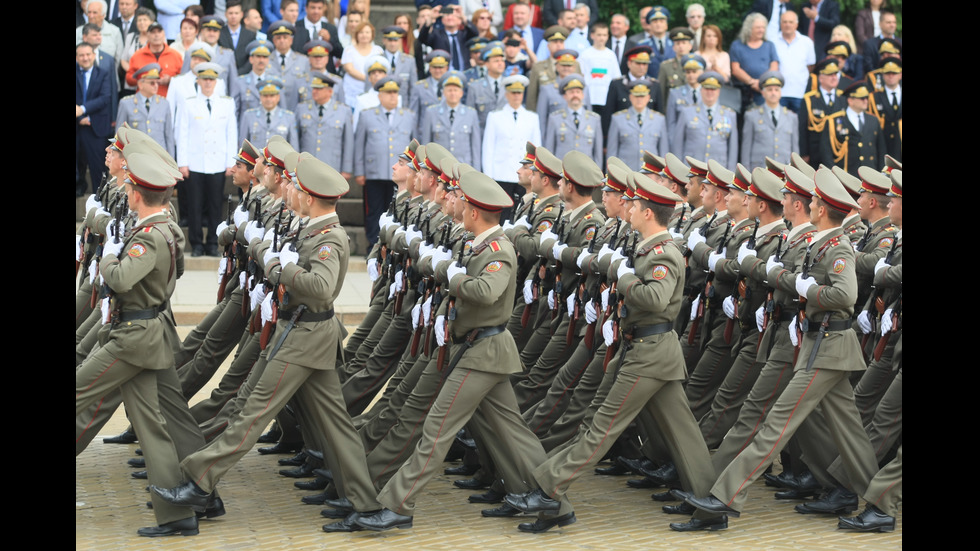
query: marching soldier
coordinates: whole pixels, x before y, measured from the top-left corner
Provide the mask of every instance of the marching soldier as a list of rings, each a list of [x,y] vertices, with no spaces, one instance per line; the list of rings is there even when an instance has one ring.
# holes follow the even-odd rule
[[[699,79],[702,103],[686,107],[681,113],[676,125],[671,131],[673,135],[671,149],[681,155],[716,161],[729,170],[734,170],[737,161],[738,143],[738,132],[735,112],[730,108],[719,103],[720,89],[725,80],[721,74],[713,71],[703,72]]]
[[[149,63],[135,72],[134,77],[137,81],[137,93],[120,101],[120,105],[116,120],[116,124],[120,126],[126,124],[133,128],[144,132],[152,138],[169,153],[175,152],[175,147],[171,109],[167,100],[156,93],[160,78],[160,66],[155,63]]]
[[[607,156],[620,157],[631,169],[638,170],[643,164],[643,154],[645,149],[659,156],[665,155],[669,149],[666,122],[664,115],[647,107],[653,83],[647,80],[635,80],[630,87],[630,100],[632,104],[630,108],[613,114],[607,138]]]
[[[332,96],[341,80],[334,74],[323,72],[313,72],[311,81],[312,95],[311,101],[301,104],[297,110],[296,119],[299,130],[299,151],[310,152],[313,156],[339,171],[346,178],[350,178],[353,172],[354,131],[350,109],[342,102]]]
[[[479,171],[482,165],[482,132],[478,114],[476,110],[462,103],[465,87],[463,74],[457,71],[452,71],[444,75],[440,84],[443,97],[442,102],[428,107],[422,115],[422,122],[420,126],[419,140],[423,143],[436,142],[449,150],[458,161],[472,166]]]
[[[551,116],[543,138],[543,145],[557,157],[562,158],[570,151],[579,151],[589,156],[598,166],[603,163],[603,139],[600,115],[586,109],[584,105],[585,90],[584,77],[579,74],[573,74],[560,81],[559,87],[566,102],[566,107]]]
[[[884,135],[877,118],[867,113],[870,95],[870,87],[866,82],[860,81],[851,85],[844,93],[847,99],[847,108],[829,116],[821,139],[819,161],[826,166],[839,165],[850,174],[857,175],[858,167],[867,166],[877,170],[880,166],[882,158],[886,154]]]
[[[777,71],[768,71],[759,77],[759,83],[765,103],[761,106],[751,108],[745,113],[742,131],[742,143],[741,163],[750,169],[767,166],[766,162],[768,158],[781,163],[789,163],[792,153],[797,152],[799,147],[798,131],[799,127],[797,115],[785,107],[780,105],[781,94],[785,81],[781,73]]]
[[[296,129],[294,113],[280,106],[281,92],[284,84],[282,80],[274,76],[269,77],[256,84],[260,98],[261,106],[244,112],[239,125],[239,134],[242,138],[254,143],[267,143],[272,135],[282,136],[294,149],[298,148],[298,139]]]
[[[817,80],[817,88],[804,94],[799,116],[800,156],[814,168],[820,163],[821,138],[825,130],[827,118],[832,114],[837,112],[844,108],[844,102],[839,99],[842,91],[838,89],[839,79],[839,64],[835,58],[828,57],[823,59],[814,66],[813,70]]]

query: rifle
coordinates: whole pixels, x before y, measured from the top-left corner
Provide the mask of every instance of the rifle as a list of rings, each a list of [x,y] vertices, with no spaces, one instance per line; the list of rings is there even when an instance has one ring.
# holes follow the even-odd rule
[[[85,254],[85,245],[94,242],[95,235],[87,225],[81,240],[80,254],[76,261],[76,278],[81,265],[87,266],[91,259],[91,255]],[[95,196],[104,204],[102,198],[104,194],[104,190],[107,186],[107,172],[103,171],[100,183],[96,190]]]
[[[609,308],[612,309],[611,316],[613,332],[613,343],[607,349],[603,364],[603,371],[606,371],[609,363],[616,353],[620,345],[619,332],[620,324],[622,320],[628,317],[628,310],[625,304],[625,295],[618,294],[618,280],[611,285],[610,289]],[[640,238],[639,232],[634,231],[632,245],[626,245],[624,248],[624,254],[627,267],[633,267],[636,248]],[[613,309],[613,299],[616,298],[616,305]],[[627,235],[627,244],[629,239],[629,235]]]
[[[805,296],[799,296],[798,303],[797,344],[794,351],[794,364],[796,362],[802,341],[804,324],[808,323],[805,311],[805,307],[807,300]],[[807,247],[802,264],[801,277],[805,280],[809,275],[810,265],[813,243],[811,242]]]
[[[871,337],[874,334],[876,323],[885,310],[882,295],[884,291],[876,286],[873,286],[871,299],[868,303],[874,306],[874,310],[869,310],[869,314],[878,314],[870,319],[872,326],[872,331],[862,336],[861,344],[862,352],[864,352]],[[898,239],[894,238],[891,247],[884,258],[886,264],[891,264],[898,241]],[[864,356],[867,364],[868,357]]]
[[[128,214],[128,196],[124,194],[121,199],[117,199],[114,210],[113,243],[119,243],[122,239],[123,233],[125,229],[123,222],[124,217]],[[107,323],[114,321],[115,315],[114,293],[107,283],[103,282],[101,286],[93,285],[93,293],[90,306],[94,309],[99,300],[105,298],[109,299],[109,319],[104,321]],[[99,247],[97,265],[101,262],[102,254],[101,246]]]
[[[601,294],[605,287],[609,287],[605,283],[607,277],[605,273],[601,272],[595,272],[597,276],[590,294],[583,296],[582,301],[583,304],[591,300],[595,305],[597,314],[601,306]],[[590,351],[595,351],[595,334],[599,320],[598,314],[595,321],[587,326],[586,332],[584,337],[586,345]],[[614,246],[618,244],[619,234],[622,222],[622,219],[617,217],[617,222],[610,240],[609,240]]]
[[[225,295],[225,288],[234,272],[234,240],[230,244],[225,247],[223,252],[224,268],[222,272],[217,293],[217,302],[220,303],[223,299]],[[228,195],[227,218],[226,222],[229,226],[233,223],[234,195]]]
[[[757,345],[757,351],[761,344],[762,338],[774,313],[775,306],[774,299],[774,288],[769,286],[764,304],[762,329],[759,333]],[[775,261],[780,261],[782,253],[782,246],[787,235],[781,232],[777,239],[777,246],[775,254]]]
[[[437,282],[431,295],[432,299],[429,316],[425,323],[424,354],[430,356],[432,352],[431,346],[434,327],[435,314],[438,310],[441,304],[442,298],[442,286],[441,282]],[[452,220],[448,220],[443,223],[441,230],[442,234],[438,247],[443,250],[449,250],[451,246],[449,238],[452,225]]]
[[[574,306],[573,311],[569,312],[570,320],[568,331],[566,337],[566,344],[571,345],[574,339],[575,328],[581,315],[581,309],[583,304],[591,300],[591,296],[586,286],[587,277],[581,277],[583,274],[579,273],[581,280],[577,290],[573,291],[574,301]],[[597,227],[588,246],[587,251],[590,255],[594,253],[596,241],[599,235],[599,228]]]
[[[563,290],[562,277],[563,266],[561,261],[555,258],[553,293],[554,292],[555,307],[552,311],[552,320],[560,317],[561,305],[561,294]],[[563,217],[564,203],[562,201],[559,211],[559,216],[558,221],[555,226],[556,231],[554,232],[557,236],[557,243],[562,243],[565,241],[563,234],[568,221]]]
[[[538,253],[538,265],[532,276],[532,304],[526,304],[521,319],[521,324],[522,328],[526,327],[530,317],[532,306],[540,296],[540,290],[541,283],[547,276],[547,258]],[[560,201],[559,206],[558,217],[555,219],[560,221],[563,214],[564,208],[564,203]],[[536,213],[532,212],[532,216]]]
[[[410,255],[405,255],[402,265],[402,283],[401,290],[396,293],[394,309],[393,311],[395,315],[400,315],[402,308],[404,297],[407,293],[409,282],[414,272]],[[413,226],[417,231],[421,231],[422,224],[421,222],[424,206],[420,203],[418,212],[415,219]]]
[[[709,270],[704,287],[698,295],[702,298],[698,302],[698,307],[695,318],[691,323],[688,340],[688,345],[693,345],[700,323],[703,318],[708,305],[708,300],[714,296],[714,285],[713,287],[714,272]],[[716,252],[720,254],[724,248],[728,238],[732,225],[731,221],[728,221],[721,241],[720,241]],[[708,223],[700,228],[701,235],[706,235],[707,229],[715,219],[717,215],[717,210],[712,216]]]
[[[890,339],[892,333],[894,333],[897,329],[902,310],[903,303],[902,298],[902,294],[900,293],[897,298],[896,305],[893,309],[892,316],[892,327],[891,331],[882,334],[878,341],[873,354],[873,359],[879,362]]]
[[[282,270],[280,270],[275,285],[269,286],[270,282],[266,281],[267,292],[272,292],[272,313],[269,322],[263,325],[260,337],[260,349],[265,350],[268,344],[272,331],[278,322],[280,309],[288,305],[289,294],[281,283]],[[295,233],[288,240],[285,234],[280,244],[278,235],[281,229],[280,220],[284,207],[277,219],[273,241],[273,250],[281,251],[289,247],[294,251],[296,250],[296,243],[303,228],[302,219],[298,225]],[[283,233],[288,232],[288,224]]]
[[[457,315],[456,306],[456,297],[449,294],[447,306],[447,315],[445,319],[445,338],[447,342],[451,337],[449,330],[449,322],[455,320]],[[444,343],[439,349],[437,356],[437,369],[441,372],[445,364],[445,358],[447,347]],[[463,267],[463,258],[466,241],[466,233],[464,233],[459,241],[460,247],[458,254],[457,263]]]
[[[682,211],[680,216],[677,221],[675,228],[675,233],[680,233],[682,224],[687,207],[687,203],[685,201],[682,205]]]
[[[268,343],[273,328],[278,320],[279,297],[273,294],[272,301],[272,314],[269,322],[262,322],[261,315],[253,317],[253,323],[258,326],[254,330],[260,330],[260,349],[264,350]],[[279,235],[282,228],[282,217],[285,210],[285,202],[283,201],[280,205],[273,228],[273,234],[272,251],[280,251]],[[277,290],[278,286],[274,286],[265,278],[262,283],[267,294]]]
[[[746,282],[747,278],[744,274],[740,274],[733,288],[731,295],[735,307],[734,318],[727,319],[724,333],[725,343],[730,345],[733,334],[735,320],[740,318],[738,305],[742,301],[751,299],[751,291]],[[753,233],[747,241],[748,248],[755,249],[756,245],[758,229],[761,222],[757,219],[754,226]]]
[[[245,264],[246,284],[243,288],[243,300],[241,310],[242,317],[247,318],[249,314],[250,304],[250,299],[249,295],[250,291],[254,289],[256,283],[254,276],[258,270],[257,262],[249,256]],[[255,211],[254,216],[249,219],[261,223],[261,200],[258,198],[251,198],[251,205],[248,200],[244,201],[245,212],[247,213],[253,204]],[[254,334],[257,329],[255,326],[255,319],[254,317],[249,327],[250,334]],[[248,281],[251,276],[253,278],[251,287],[248,285]],[[251,186],[248,193],[251,194]],[[260,319],[260,315],[255,317]]]

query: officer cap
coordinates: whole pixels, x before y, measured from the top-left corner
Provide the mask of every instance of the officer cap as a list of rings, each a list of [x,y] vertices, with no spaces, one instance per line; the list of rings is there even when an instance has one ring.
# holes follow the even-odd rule
[[[267,31],[268,36],[284,35],[288,35],[292,36],[295,35],[295,26],[285,20],[279,20],[270,25]]]
[[[127,175],[124,182],[130,184],[153,191],[163,191],[176,185],[176,180],[166,167],[165,163],[159,158],[151,153],[141,151],[128,154],[126,159]]]
[[[530,81],[528,78],[522,75],[511,75],[503,79],[503,84],[506,91],[511,92],[524,92]]]
[[[531,142],[527,140],[525,149],[526,151],[525,156],[520,160],[520,164],[528,165],[533,164],[536,156],[536,151],[537,147]]]
[[[134,73],[134,78],[137,80],[144,79],[159,79],[161,75],[160,72],[161,69],[159,63],[150,63],[145,65]]]
[[[638,171],[644,174],[655,174],[662,175],[663,171],[666,166],[666,160],[662,157],[660,157],[648,151],[644,150],[642,155],[643,159],[643,163]]]
[[[562,168],[562,162],[553,153],[543,146],[538,146],[535,151],[536,157],[531,169],[539,171],[555,180],[561,178]]]
[[[576,88],[583,89],[585,88],[585,78],[580,74],[574,73],[561,79],[559,85],[559,89],[563,95],[567,90]]]
[[[706,177],[708,172],[708,167],[707,163],[689,155],[685,157],[686,164],[689,165],[689,177],[692,176]]]
[[[859,178],[852,175],[842,168],[834,165],[831,169],[832,173],[839,179],[853,199],[857,199],[862,191],[862,180]]]
[[[812,181],[816,171],[797,153],[795,152],[791,154],[791,161],[790,163],[793,167],[802,172]]]
[[[890,155],[886,154],[885,157],[885,165],[883,168],[883,172],[890,172],[895,169],[902,170],[902,163]]]
[[[439,168],[437,178],[447,190],[452,189],[457,182],[455,181],[454,172],[459,162],[452,155],[442,158],[438,164]]]
[[[719,73],[714,71],[706,71],[698,78],[698,82],[706,89],[720,89],[726,82],[725,77]]]
[[[398,92],[400,88],[398,83],[396,79],[392,77],[384,77],[374,84],[374,89],[379,92]]]
[[[300,160],[300,153],[295,151],[291,151],[284,157],[284,176],[290,180],[294,180],[296,174],[297,166]]]
[[[879,46],[878,51],[879,55],[887,54],[902,55],[902,45],[892,38],[884,38]]]
[[[812,197],[813,193],[814,183],[813,177],[809,176],[793,166],[787,164],[786,169],[786,179],[784,184],[780,191],[783,193],[792,193],[800,195],[807,198]]]
[[[779,70],[771,70],[763,73],[759,78],[759,87],[764,88],[768,86],[776,86],[783,87],[785,83],[785,79]]]
[[[632,96],[646,96],[650,95],[653,84],[652,82],[646,79],[637,79],[629,84],[629,91]]]
[[[646,20],[648,23],[655,19],[670,19],[670,12],[666,7],[657,5],[659,6],[653,6],[651,10],[646,14]]]
[[[273,76],[268,76],[263,80],[256,83],[256,86],[259,91],[260,95],[274,95],[279,94],[284,86],[284,82],[280,78]]]
[[[858,207],[857,203],[855,202],[839,179],[828,168],[822,167],[816,171],[815,180],[814,195],[820,198],[830,207],[845,214]]]
[[[780,203],[782,198],[783,181],[776,175],[762,167],[758,167],[751,173],[751,184],[745,192],[747,196],[752,196],[769,202]]]
[[[220,30],[225,26],[225,22],[220,17],[213,15],[209,15],[201,18],[200,21],[200,25],[201,29],[209,28],[221,31]]]
[[[744,192],[748,190],[752,182],[752,172],[746,167],[740,163],[737,163],[732,182],[733,186],[732,190],[738,190]]]
[[[193,70],[198,78],[209,79],[217,79],[224,70],[224,67],[218,64],[211,62],[206,62],[198,64]]]
[[[269,57],[271,54],[272,48],[267,40],[257,39],[249,43],[246,48],[250,56]]]
[[[129,142],[125,151],[127,159],[131,153],[135,153],[140,152],[152,155],[163,162],[163,166],[170,176],[176,180],[182,180],[183,177],[176,162],[170,153],[148,135],[135,129],[130,129],[129,136]]]
[[[513,205],[513,200],[507,192],[502,189],[496,181],[481,172],[473,170],[461,174],[459,181],[459,188],[463,195],[463,200],[477,208],[490,212],[498,212]]]
[[[552,25],[545,30],[544,37],[545,40],[550,41],[560,40],[562,41],[566,40],[569,35],[569,31],[565,27],[558,25]]]
[[[733,188],[734,173],[726,168],[714,159],[709,159],[707,163],[708,167],[708,172],[703,183],[711,184],[724,190]]]
[[[607,192],[615,192],[624,193],[628,188],[627,182],[630,170],[622,160],[617,157],[613,156],[607,159],[607,174],[602,191]]]
[[[903,171],[900,169],[895,169],[890,172],[891,184],[890,191],[886,194],[890,197],[895,197],[902,198],[902,177]]]
[[[441,172],[441,161],[445,158],[454,156],[443,146],[435,142],[430,142],[425,145],[425,156],[421,164],[425,168],[433,172],[437,173]]]
[[[866,99],[871,95],[869,84],[865,81],[859,81],[852,84],[845,89],[844,94],[847,98]]]
[[[591,157],[579,151],[572,150],[565,155],[562,161],[562,175],[564,179],[570,183],[587,188],[594,188],[602,186],[603,175],[602,171]]]
[[[684,71],[692,70],[690,71],[704,70],[706,67],[706,62],[703,57],[698,54],[687,54],[681,58],[681,65]]]
[[[440,86],[443,88],[450,85],[457,86],[465,90],[466,77],[459,71],[455,70],[451,70],[444,75],[440,81]]]
[[[391,68],[390,63],[387,58],[381,55],[377,55],[369,58],[365,61],[364,68],[365,75],[377,71],[381,71],[388,73]]]
[[[303,49],[309,57],[327,57],[332,51],[333,46],[327,41],[320,39],[313,39],[304,44]]]
[[[405,36],[406,32],[402,27],[395,25],[391,25],[383,28],[381,34],[384,39],[394,40],[398,40]]]
[[[138,139],[144,135],[141,133],[136,133],[125,123],[118,127],[115,136],[109,139],[111,147],[115,149],[119,152],[123,152],[125,148],[134,138]]]
[[[489,60],[492,57],[504,57],[505,55],[503,45],[500,41],[494,41],[489,43],[488,43],[481,53],[481,59],[485,61]]]
[[[828,56],[819,61],[814,67],[814,72],[818,74],[829,75],[838,73],[840,70],[840,65],[838,60],[834,57]]]
[[[299,163],[296,170],[296,180],[302,190],[315,197],[328,199],[335,198],[345,195],[349,190],[349,184],[343,176],[327,164],[315,158],[308,158]]]
[[[845,41],[834,41],[829,43],[825,47],[825,54],[829,56],[849,57],[853,54],[850,45]]]
[[[678,27],[673,29],[669,33],[669,37],[673,42],[680,41],[692,41],[694,38],[694,34],[689,27]]]
[[[415,157],[416,151],[420,144],[417,139],[413,138],[411,142],[407,145],[405,149],[399,156],[401,158],[407,161],[411,162]]]
[[[190,56],[203,59],[206,61],[211,61],[215,54],[214,48],[210,45],[203,42],[198,42],[191,47]]]
[[[482,50],[486,47],[489,42],[488,38],[482,37],[473,37],[466,41],[465,46],[470,53],[478,52]]]
[[[679,185],[683,186],[687,184],[688,180],[689,167],[675,155],[669,151],[665,157],[665,162],[664,175],[668,177]]]
[[[552,56],[558,65],[576,65],[576,60],[579,54],[575,49],[564,49],[557,50]]]
[[[293,149],[289,143],[280,135],[272,135],[269,139],[263,153],[267,163],[280,168],[285,169],[285,156]]]
[[[861,180],[860,193],[868,192],[885,195],[891,187],[890,179],[887,175],[868,166],[862,166],[858,168],[858,174]]]
[[[254,167],[259,155],[254,146],[246,139],[243,141],[238,154],[236,160],[252,167]]]
[[[886,58],[881,66],[881,72],[885,74],[894,73],[902,74],[903,70],[903,63],[901,58]]]
[[[315,71],[311,73],[311,87],[316,88],[333,87],[341,82],[338,76],[324,71],[320,72]]]
[[[425,61],[431,66],[440,67],[445,67],[449,65],[450,54],[444,50],[437,49],[432,51],[425,57]]]
[[[421,171],[423,164],[424,166],[426,155],[426,146],[420,144],[415,150],[415,152],[411,165],[413,169],[417,172]]]
[[[766,169],[781,179],[785,179],[785,164],[767,156],[765,159]]]
[[[643,64],[649,64],[651,60],[652,47],[648,46],[637,46],[632,48],[626,52],[626,57],[628,61]]]
[[[649,178],[644,178],[637,172],[633,172],[629,175],[633,178],[636,187],[634,199],[644,199],[663,206],[676,207],[677,203],[682,202],[683,199],[662,185],[655,182]]]

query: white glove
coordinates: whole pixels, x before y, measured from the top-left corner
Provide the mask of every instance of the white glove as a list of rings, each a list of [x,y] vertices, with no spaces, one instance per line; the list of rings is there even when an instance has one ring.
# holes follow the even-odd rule
[[[96,216],[101,216],[110,217],[112,216],[104,207],[100,206],[96,212]]]
[[[253,311],[260,306],[266,297],[266,292],[265,285],[257,285],[254,290],[250,291],[250,310]],[[249,282],[250,284],[254,279],[254,275]]]
[[[379,218],[379,228],[383,230],[386,229],[387,225],[391,222],[391,215],[386,212]]]
[[[554,291],[552,290],[548,293],[547,297],[547,301],[549,309],[554,310],[556,305]]]
[[[539,243],[543,244],[546,240],[558,240],[558,236],[549,229],[544,231],[540,233]]]
[[[623,253],[622,248],[621,248],[614,251],[610,260],[610,264],[611,264],[617,261],[622,261],[626,258]]]
[[[261,305],[261,311],[260,311],[262,322],[271,322],[272,316],[272,301],[274,293],[268,293],[263,299]]]
[[[265,234],[265,230],[257,221],[253,221],[246,225],[244,237],[248,243],[255,239],[262,239]]]
[[[76,234],[76,240],[75,259],[77,260],[81,258],[82,258],[81,236]]]
[[[447,267],[447,279],[451,282],[455,275],[460,274],[466,274],[466,269],[458,264],[456,261]]]
[[[419,316],[421,312],[421,304],[417,303],[412,309],[411,313],[412,325],[413,331],[417,329],[419,324]]]
[[[882,335],[889,333],[892,329],[893,319],[893,309],[890,308],[885,310],[885,311],[882,315],[881,323],[880,323]]]
[[[293,247],[287,246],[284,250],[280,252],[279,260],[280,259],[281,268],[285,268],[289,264],[298,264],[299,255],[297,251],[293,250]]]
[[[439,247],[432,252],[432,266],[435,267],[439,262],[451,260],[452,256],[451,251]]]
[[[565,244],[556,243],[552,248],[552,251],[554,259],[559,260],[561,259],[561,255],[562,251],[569,247]]]
[[[273,242],[274,239],[277,233],[274,225],[273,227],[263,231],[262,240],[265,241]],[[282,230],[285,231],[285,229]]]
[[[397,292],[396,285],[398,284],[398,280],[396,278],[396,281],[389,286],[389,291],[388,298],[389,300],[393,298]]]
[[[110,302],[108,297],[101,299],[100,309],[102,317],[102,323],[103,325],[109,322],[110,316]]]
[[[689,237],[688,236],[687,247],[689,249],[694,250],[698,244],[702,244],[706,242],[706,236],[701,235],[700,231],[693,231]]]
[[[607,288],[600,293],[601,297],[601,306],[604,312],[608,308],[610,295],[610,290],[611,289]]]
[[[400,227],[395,230],[394,235],[394,239],[396,239],[401,235],[405,235],[407,232],[405,228]]]
[[[435,333],[437,345],[441,346],[445,345],[446,341],[445,326],[445,315],[439,315],[436,319],[434,326],[435,326]]]
[[[697,318],[697,314],[701,297],[699,293],[692,302],[690,317],[690,320],[693,321]]]
[[[765,316],[764,306],[760,306],[755,313],[755,318],[758,330],[761,332],[764,330],[764,326]]]
[[[228,258],[226,257],[221,257],[219,261],[219,267],[217,272],[218,278],[218,284],[220,285],[224,273],[227,266]]]
[[[574,310],[575,305],[576,293],[574,292],[570,294],[566,300],[567,311],[571,314]]]
[[[740,265],[748,256],[756,256],[756,252],[754,248],[749,248],[747,241],[742,243],[737,254],[737,261]]]
[[[635,274],[635,270],[627,265],[628,263],[624,261],[619,264],[617,272],[617,280],[621,280],[624,275],[628,273],[631,274]]]
[[[860,241],[858,241],[851,244],[851,245],[855,252],[859,252],[859,247]]]
[[[505,231],[510,229],[514,227],[514,225],[509,219],[502,224],[502,229]]]
[[[228,228],[229,224],[228,225],[227,221],[222,221],[217,227],[215,231],[215,235],[220,236],[224,230]]]
[[[243,289],[243,290],[246,288],[247,276],[245,272],[246,271],[242,271],[240,272],[239,273],[239,287]]]
[[[767,261],[766,268],[767,274],[776,267],[783,268],[784,266],[782,262],[777,261],[775,255],[771,255]]]
[[[93,209],[93,208],[97,208],[101,207],[101,202],[97,198],[95,194],[91,194],[87,199],[85,205],[85,213]]]
[[[516,227],[520,226],[525,228],[530,231],[531,227],[526,215],[521,217],[514,222],[513,226]]]
[[[606,244],[604,243],[600,249],[598,253],[598,260],[601,261],[605,257],[609,255],[613,254],[613,250]]]
[[[422,310],[423,320],[429,320],[431,316],[432,296],[431,296],[423,302],[422,306]]]
[[[858,314],[857,319],[857,323],[862,332],[865,334],[871,333],[873,329],[869,314],[867,310],[863,310]]]
[[[683,238],[683,233],[677,231],[673,228],[669,228],[668,231],[672,239],[679,239]]]
[[[107,236],[104,243],[103,252],[103,258],[110,255],[119,256],[125,243],[120,239],[117,243],[115,239]]]
[[[607,320],[602,327],[602,333],[605,343],[607,347],[612,345],[614,339],[613,320]]]
[[[420,257],[430,253],[436,248],[432,245],[424,242],[419,245],[419,251]]]
[[[270,247],[271,248],[267,249],[263,257],[263,265],[268,266],[274,259],[278,259],[280,257],[280,253],[275,251],[274,249]]]
[[[790,336],[791,342],[794,347],[799,345],[798,340],[797,328],[798,318],[794,317],[789,326],[788,329]]]
[[[884,258],[880,258],[875,265],[874,270],[875,274],[876,274],[881,270],[890,265],[886,262]]]
[[[810,287],[817,285],[816,280],[811,276],[806,278],[802,278],[802,274],[797,274],[796,283],[796,289],[801,297],[807,297],[807,292]]]
[[[526,304],[533,304],[533,284],[532,280],[525,280],[523,288],[523,294],[524,300]]]
[[[594,301],[588,301],[585,305],[585,317],[586,323],[590,324],[595,322],[597,318],[597,313]]]
[[[581,269],[585,260],[590,254],[587,249],[583,249],[579,255],[576,260],[576,265]]]
[[[94,256],[90,263],[88,270],[89,277],[90,283],[94,283],[95,276],[97,272],[98,263]]]
[[[735,319],[735,312],[736,306],[733,297],[730,295],[725,297],[723,301],[723,310],[726,316],[731,319]]]
[[[722,259],[726,258],[727,253],[727,249],[723,249],[721,253],[713,252],[709,254],[708,261],[708,266],[710,271],[715,271],[717,263]]]
[[[248,220],[248,212],[244,209],[245,205],[243,204],[234,210],[233,215],[233,221],[236,228],[240,226],[243,223]]]
[[[403,270],[398,270],[394,277],[393,287],[395,293],[403,291]]]
[[[423,236],[422,232],[417,230],[414,227],[406,232],[406,243],[411,243],[415,240],[418,239],[422,240]]]
[[[367,261],[367,270],[369,278],[372,283],[378,279],[379,275],[379,271],[378,262],[376,258],[372,258]]]

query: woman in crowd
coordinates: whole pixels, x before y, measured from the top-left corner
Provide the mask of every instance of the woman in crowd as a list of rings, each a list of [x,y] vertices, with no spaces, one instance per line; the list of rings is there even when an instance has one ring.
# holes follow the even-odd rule
[[[743,88],[743,106],[751,101],[760,106],[764,101],[762,97],[758,79],[764,72],[779,69],[779,62],[777,52],[774,44],[766,39],[767,20],[765,16],[754,12],[746,16],[738,39],[732,43],[730,50],[731,61],[732,83]]]
[[[842,41],[847,43],[850,48],[851,55],[847,57],[842,69],[842,73],[855,80],[863,79],[866,71],[864,64],[864,57],[858,53],[854,37],[849,27],[845,25],[838,25],[832,31],[830,42]]]
[[[707,71],[715,71],[723,75],[727,79],[731,80],[731,62],[729,54],[722,49],[722,33],[718,26],[710,24],[703,25],[702,38],[698,53],[705,59]]]
[[[405,53],[410,55],[414,54],[415,36],[413,32],[414,28],[410,14],[398,14],[394,20],[394,25],[398,26],[404,29],[406,32],[402,39],[402,51]]]
[[[495,40],[497,36],[493,29],[491,13],[486,9],[481,8],[474,11],[471,21],[478,31],[478,36],[491,40]]]
[[[177,51],[183,56],[187,55],[186,53],[197,39],[200,29],[198,21],[189,17],[183,19],[180,25],[180,37],[171,44],[171,47]]]
[[[341,62],[345,72],[343,83],[346,102],[353,108],[358,95],[365,91],[366,76],[363,71],[365,62],[369,57],[376,55],[384,55],[381,47],[374,43],[375,35],[375,29],[369,22],[364,21],[355,29],[350,46],[345,48],[342,57]]]

